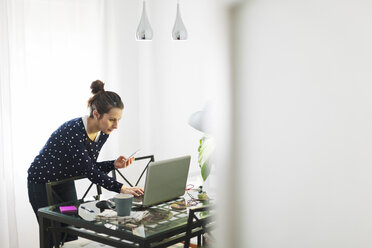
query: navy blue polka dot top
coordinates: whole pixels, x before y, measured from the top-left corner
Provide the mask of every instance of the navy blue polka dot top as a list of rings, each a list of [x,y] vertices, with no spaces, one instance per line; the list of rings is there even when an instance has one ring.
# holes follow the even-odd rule
[[[39,184],[60,180],[77,176],[85,176],[94,183],[99,185],[110,191],[120,192],[122,184],[107,175],[110,171],[114,169],[114,160],[101,162],[96,161],[100,151],[109,136],[102,131],[97,141],[91,141],[87,134],[81,117],[66,122],[62,125],[52,134],[43,148],[35,158],[28,170],[28,182]]]

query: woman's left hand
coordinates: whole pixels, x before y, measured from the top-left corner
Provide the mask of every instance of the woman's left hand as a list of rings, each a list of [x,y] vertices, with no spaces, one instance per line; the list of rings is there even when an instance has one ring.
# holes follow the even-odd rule
[[[125,162],[126,158],[123,156],[121,156],[117,158],[114,163],[114,167],[118,169],[120,168],[124,168],[128,166],[132,163],[133,163],[134,159],[134,157],[130,158],[129,160]]]

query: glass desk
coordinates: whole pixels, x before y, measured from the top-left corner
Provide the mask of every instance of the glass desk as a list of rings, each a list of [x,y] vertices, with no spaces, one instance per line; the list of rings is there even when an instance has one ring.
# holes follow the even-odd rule
[[[102,219],[90,221],[85,220],[77,214],[70,215],[60,213],[58,206],[73,205],[79,208],[80,204],[85,202],[81,200],[76,202],[65,203],[42,208],[38,209],[39,223],[40,248],[49,247],[49,235],[53,232],[61,232],[75,235],[116,247],[164,247],[184,241],[192,237],[199,236],[204,232],[201,223],[193,223],[191,226],[191,234],[186,235],[187,224],[189,215],[189,209],[177,210],[171,208],[171,204],[179,200],[170,201],[144,209],[149,211],[150,215],[139,222],[135,224],[128,224],[118,220],[102,220]],[[198,218],[202,220],[210,218],[212,214],[208,211],[199,213]],[[53,223],[54,221],[67,224],[69,226],[61,227],[54,227]],[[198,206],[203,206],[200,202]]]

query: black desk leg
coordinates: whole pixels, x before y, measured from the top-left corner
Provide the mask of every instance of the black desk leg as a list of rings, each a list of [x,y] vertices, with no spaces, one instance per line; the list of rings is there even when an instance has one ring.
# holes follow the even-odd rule
[[[145,242],[139,242],[139,247],[144,248],[150,248],[151,246],[149,243]]]
[[[42,217],[43,216],[39,216],[39,234],[40,244],[40,248],[49,248],[50,246],[49,240],[50,242],[49,236],[48,229],[51,225],[51,221],[47,219]]]

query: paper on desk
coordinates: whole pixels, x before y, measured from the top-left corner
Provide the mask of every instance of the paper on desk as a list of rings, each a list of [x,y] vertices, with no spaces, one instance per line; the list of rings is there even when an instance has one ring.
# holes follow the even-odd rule
[[[145,236],[145,232],[144,227],[145,226],[141,225],[137,227],[132,229],[133,233],[134,234],[138,236],[144,237]]]
[[[144,218],[149,215],[149,211],[131,211],[131,212],[130,216],[117,216],[117,212],[113,210],[109,209],[107,209],[103,211],[103,212],[96,215],[96,219],[105,220],[120,220],[125,222],[126,223],[137,223],[141,221]]]
[[[93,202],[89,202],[81,204],[78,209],[78,213],[80,217],[87,221],[94,221],[96,216],[100,211],[96,206],[96,203],[99,201],[91,201]]]

